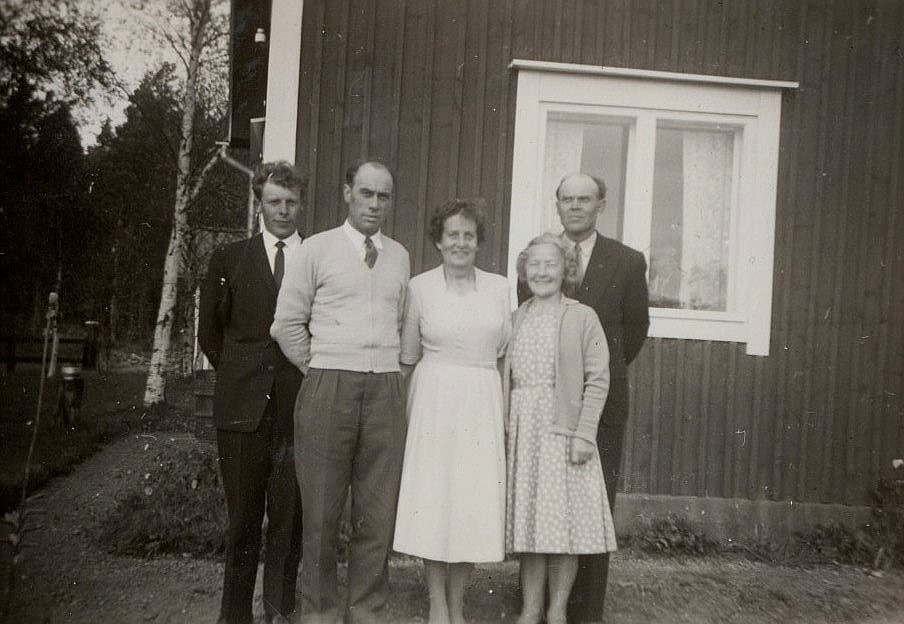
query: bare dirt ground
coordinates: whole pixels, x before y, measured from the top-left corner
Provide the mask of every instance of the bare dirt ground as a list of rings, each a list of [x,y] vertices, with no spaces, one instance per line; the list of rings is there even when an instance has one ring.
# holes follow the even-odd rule
[[[221,563],[184,557],[148,560],[114,557],[92,543],[91,532],[114,505],[117,496],[153,469],[153,456],[166,445],[198,445],[189,434],[132,434],[107,446],[65,477],[54,480],[29,505],[42,511],[30,519],[35,529],[27,536],[24,557],[17,571],[17,587],[2,622],[216,622],[222,570]],[[777,566],[724,557],[685,559],[650,557],[629,549],[613,558],[606,623],[674,623],[859,622],[875,624],[904,623],[904,575],[900,571],[876,575],[857,567],[833,565],[798,567]],[[512,622],[518,606],[515,593],[517,564],[510,562],[478,568],[468,592],[467,615],[473,622]],[[384,616],[384,622],[423,622],[428,609],[419,562],[398,558],[392,565],[392,600]],[[255,613],[263,621],[258,598]]]

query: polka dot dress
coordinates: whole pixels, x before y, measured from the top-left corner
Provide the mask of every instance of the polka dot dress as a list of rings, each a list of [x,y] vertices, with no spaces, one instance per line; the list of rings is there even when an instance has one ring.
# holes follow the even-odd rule
[[[557,310],[533,306],[527,310],[512,347],[512,381],[508,451],[508,479],[506,521],[506,551],[511,552],[582,554],[608,552],[617,548],[598,452],[581,466],[569,462],[570,437],[550,432],[555,416],[555,354],[558,325]]]

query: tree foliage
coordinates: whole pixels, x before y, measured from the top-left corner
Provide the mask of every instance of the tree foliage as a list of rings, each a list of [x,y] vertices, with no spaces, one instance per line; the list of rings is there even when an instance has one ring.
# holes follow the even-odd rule
[[[0,106],[5,106],[8,100],[17,93],[26,91],[41,100],[52,92],[57,100],[70,104],[88,99],[97,88],[110,88],[113,78],[112,70],[103,53],[103,36],[98,16],[88,11],[76,0],[6,0],[0,4]]]
[[[198,62],[201,69],[197,76],[196,95],[202,106],[214,117],[225,118],[228,99],[229,37],[229,2],[222,0],[130,0],[136,18],[158,46],[169,49],[179,61],[178,74],[184,81],[190,71],[192,46],[195,42],[199,51]],[[193,42],[193,31],[198,40]]]
[[[147,342],[154,327],[154,316],[162,282],[163,261],[172,227],[181,113],[179,97],[181,85],[176,66],[165,64],[148,72],[130,95],[124,122],[115,128],[108,122],[101,130],[96,145],[88,150],[87,161],[91,185],[90,200],[93,212],[100,221],[99,240],[91,245],[99,255],[93,263],[97,271],[94,300],[105,304],[112,326],[120,338]],[[207,182],[187,208],[191,234],[208,229],[228,229],[242,226],[247,180],[224,165],[213,168]],[[210,151],[222,135],[221,118],[201,105],[196,111],[196,159]],[[189,290],[198,279],[205,259],[196,256],[204,250],[188,245],[185,259],[185,288]]]
[[[29,309],[42,307],[48,291],[55,285],[58,271],[67,279],[83,268],[77,245],[82,229],[91,222],[82,199],[87,186],[83,175],[83,156],[72,112],[73,104],[89,101],[95,92],[112,84],[112,72],[103,54],[99,19],[74,0],[8,0],[0,4],[0,136],[5,144],[0,152],[0,263],[4,277],[0,290],[5,323],[27,316]],[[6,331],[23,331],[22,324],[13,323]]]
[[[83,157],[79,138],[68,104],[39,102],[20,92],[11,106],[0,109],[0,131],[6,145],[0,153],[0,239],[3,275],[0,292],[4,312],[26,317],[37,300],[42,305],[48,293],[56,284],[58,270],[62,270],[64,279],[68,280],[83,267],[78,241],[90,218],[86,213],[83,197],[86,190],[83,173]]]
[[[47,294],[62,273],[61,307],[65,318],[79,323],[89,317],[109,322],[121,338],[148,342],[160,298],[164,259],[179,215],[179,270],[174,279],[190,288],[206,262],[197,256],[196,234],[206,228],[241,227],[248,195],[245,177],[222,165],[213,166],[218,140],[225,136],[228,1],[222,0],[134,0],[135,13],[159,45],[171,46],[180,62],[158,65],[129,93],[125,121],[115,128],[108,121],[86,156],[81,149],[72,111],[106,90],[126,91],[105,60],[101,23],[82,0],[0,0],[0,134],[4,142],[0,163],[0,297],[4,320],[41,317]],[[24,331],[24,322],[6,331]],[[189,322],[172,317],[172,323]]]

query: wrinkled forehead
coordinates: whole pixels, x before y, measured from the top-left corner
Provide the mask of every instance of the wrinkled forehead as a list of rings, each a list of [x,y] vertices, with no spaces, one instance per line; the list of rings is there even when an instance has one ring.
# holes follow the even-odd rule
[[[366,188],[378,192],[392,192],[393,188],[393,179],[391,174],[388,169],[370,163],[366,163],[359,168],[354,177],[354,188]]]
[[[542,242],[530,246],[527,251],[527,255],[528,259],[547,260],[560,260],[564,258],[563,250],[557,245],[553,243]]]
[[[559,192],[559,197],[568,196],[574,197],[581,196],[599,197],[599,190],[596,183],[589,175],[579,174],[566,178],[562,183]]]

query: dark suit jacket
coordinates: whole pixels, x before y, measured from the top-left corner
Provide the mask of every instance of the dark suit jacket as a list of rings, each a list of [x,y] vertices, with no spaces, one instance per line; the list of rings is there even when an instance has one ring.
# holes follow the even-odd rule
[[[270,336],[277,298],[277,290],[264,247],[262,234],[254,237],[218,248],[212,255],[206,277],[202,283],[198,337],[202,349],[217,371],[217,381],[214,396],[214,421],[218,429],[249,432],[257,429],[269,399],[277,400],[277,413],[292,412],[302,373],[284,357],[278,345]]]
[[[634,359],[645,341],[649,325],[648,296],[646,277],[646,263],[643,254],[614,240],[598,234],[582,283],[574,297],[596,311],[606,335],[610,354],[610,375],[613,385],[627,378],[627,367]],[[608,402],[601,420],[607,424],[623,424],[627,418],[627,401]],[[518,298],[520,303],[531,295],[525,283],[518,283]]]

